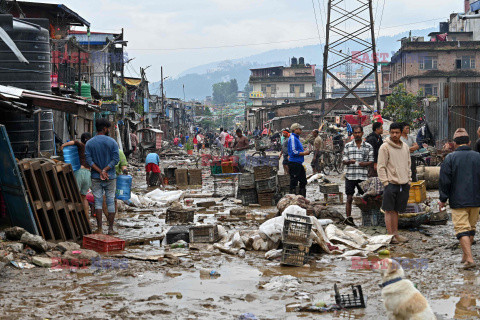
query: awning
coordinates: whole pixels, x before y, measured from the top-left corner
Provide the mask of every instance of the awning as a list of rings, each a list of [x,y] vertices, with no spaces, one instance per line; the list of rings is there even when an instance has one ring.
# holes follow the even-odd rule
[[[142,79],[129,78],[124,78],[124,80],[125,84],[133,86],[137,86],[141,84]]]
[[[62,97],[29,90],[26,90],[14,87],[0,85],[0,101],[9,102],[14,104],[17,103],[31,107],[38,107],[61,111],[77,114],[80,107],[94,111],[98,109],[94,106],[85,101]]]

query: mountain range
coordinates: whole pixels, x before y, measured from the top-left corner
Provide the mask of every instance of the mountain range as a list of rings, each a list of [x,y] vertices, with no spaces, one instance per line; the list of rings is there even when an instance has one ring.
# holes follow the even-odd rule
[[[175,78],[167,79],[164,84],[166,96],[173,97],[183,98],[183,85],[186,89],[185,96],[187,100],[194,99],[201,101],[212,94],[212,85],[216,83],[233,79],[237,79],[239,90],[243,90],[244,86],[248,81],[250,74],[249,69],[276,66],[288,66],[290,57],[304,57],[306,63],[315,64],[320,71],[323,67],[322,50],[324,45],[309,45],[305,46],[285,49],[276,49],[238,59],[215,62],[198,66],[185,71]],[[377,52],[382,53],[388,53],[388,60],[400,47],[400,39],[409,35],[424,36],[431,32],[436,31],[435,28],[424,29],[408,31],[392,36],[382,36],[377,39]],[[150,92],[158,92],[159,82],[150,83]],[[357,51],[363,48],[353,46],[344,50]]]

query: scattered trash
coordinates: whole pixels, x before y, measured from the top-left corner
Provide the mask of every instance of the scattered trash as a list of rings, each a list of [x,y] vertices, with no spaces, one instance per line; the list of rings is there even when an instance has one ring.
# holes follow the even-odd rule
[[[299,279],[290,275],[284,275],[282,276],[276,276],[271,278],[269,282],[261,286],[262,287],[267,290],[291,291],[295,290],[300,284],[301,282]]]
[[[217,278],[221,276],[216,270],[211,270],[202,268],[201,270],[200,268],[200,276],[204,278],[206,277],[211,278]]]
[[[362,289],[361,285],[358,285],[352,286],[352,294],[341,295],[338,289],[337,284],[334,284],[335,298],[336,303],[341,306],[345,308],[364,308],[366,307]]]
[[[30,269],[35,267],[35,266],[29,263],[23,262],[10,261],[12,265],[19,269]]]

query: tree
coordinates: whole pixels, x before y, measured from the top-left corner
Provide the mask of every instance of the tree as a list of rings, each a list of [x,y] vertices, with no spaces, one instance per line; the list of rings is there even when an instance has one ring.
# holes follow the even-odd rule
[[[212,86],[213,92],[212,94],[213,98],[213,102],[216,104],[222,105],[230,103],[236,102],[237,100],[238,85],[236,79],[229,80],[231,81],[217,83]]]
[[[415,126],[415,121],[424,116],[424,112],[422,104],[418,102],[422,97],[421,92],[418,92],[416,95],[412,93],[408,93],[405,88],[402,84],[395,87],[391,95],[387,97],[386,102],[387,106],[383,109],[382,114],[384,117],[389,118],[393,121],[398,122],[406,122],[414,126]]]

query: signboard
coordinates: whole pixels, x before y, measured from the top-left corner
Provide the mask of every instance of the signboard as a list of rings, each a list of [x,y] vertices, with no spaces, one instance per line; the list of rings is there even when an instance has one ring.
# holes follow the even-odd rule
[[[252,91],[254,92],[250,92],[249,96],[251,97],[249,98],[264,98],[263,92],[259,91]]]

